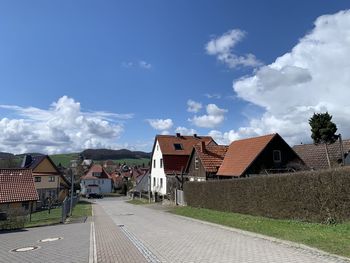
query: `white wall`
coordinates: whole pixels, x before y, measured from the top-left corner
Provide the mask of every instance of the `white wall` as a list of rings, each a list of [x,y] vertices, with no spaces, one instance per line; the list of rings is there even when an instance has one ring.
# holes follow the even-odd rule
[[[81,192],[82,194],[86,194],[86,189],[87,185],[94,184],[99,185],[99,193],[111,193],[112,191],[112,183],[111,179],[95,179],[97,180],[89,179],[83,180],[85,179],[81,180]]]
[[[161,194],[164,195],[166,194],[166,178],[164,170],[164,162],[162,168],[160,166],[160,160],[164,158],[163,157],[158,141],[157,140],[152,157],[152,161],[151,166],[152,164],[151,177],[151,189],[152,193],[157,192]],[[154,168],[154,161],[156,162],[156,166]],[[161,178],[163,182],[161,188]],[[155,181],[155,186],[154,183],[154,179]]]

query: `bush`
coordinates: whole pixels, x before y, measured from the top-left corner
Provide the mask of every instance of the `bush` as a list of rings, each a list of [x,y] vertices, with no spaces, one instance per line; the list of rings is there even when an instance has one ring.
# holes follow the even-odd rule
[[[195,207],[207,208],[209,209],[282,219],[294,219],[313,222],[321,222],[330,224],[350,219],[350,169],[346,168],[340,168],[336,169],[320,171],[301,172],[290,174],[285,174],[228,180],[223,180],[200,182],[187,182],[184,187],[186,201],[188,205]]]

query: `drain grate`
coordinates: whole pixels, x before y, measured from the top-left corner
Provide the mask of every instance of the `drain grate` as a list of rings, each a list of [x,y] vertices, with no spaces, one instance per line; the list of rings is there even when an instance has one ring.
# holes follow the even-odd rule
[[[119,225],[119,226],[121,230],[126,236],[135,246],[139,251],[145,258],[149,263],[159,263],[161,262],[142,242],[134,235],[126,229],[124,225]]]
[[[43,243],[46,242],[51,242],[63,239],[62,237],[54,237],[52,238],[48,238],[37,241]]]
[[[30,246],[26,247],[18,248],[11,250],[11,252],[26,252],[35,250],[41,247],[38,246]]]

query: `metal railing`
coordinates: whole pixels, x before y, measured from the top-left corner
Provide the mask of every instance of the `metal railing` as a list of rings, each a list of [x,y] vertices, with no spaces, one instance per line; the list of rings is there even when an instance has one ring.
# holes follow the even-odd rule
[[[71,201],[71,197],[66,197],[63,202],[62,205],[62,214],[61,223],[64,223],[67,218],[68,217],[72,215],[72,211],[75,205],[79,202],[79,198],[78,196],[74,196],[72,202]]]

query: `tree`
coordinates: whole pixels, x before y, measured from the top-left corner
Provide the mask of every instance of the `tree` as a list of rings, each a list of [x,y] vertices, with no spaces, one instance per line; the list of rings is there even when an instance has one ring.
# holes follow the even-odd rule
[[[313,140],[315,144],[324,144],[329,168],[331,168],[331,165],[329,157],[328,146],[326,145],[334,143],[338,138],[338,135],[335,134],[337,130],[337,128],[336,124],[332,122],[332,116],[327,112],[325,113],[314,113],[312,117],[309,119],[309,123],[311,127],[311,137]]]

